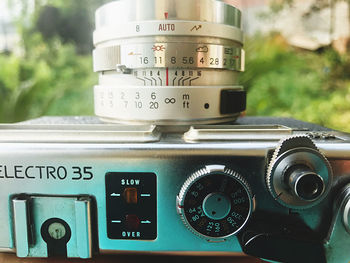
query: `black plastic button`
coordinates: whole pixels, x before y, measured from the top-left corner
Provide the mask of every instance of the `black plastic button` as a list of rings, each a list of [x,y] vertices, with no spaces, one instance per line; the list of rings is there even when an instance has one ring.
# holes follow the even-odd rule
[[[246,108],[246,101],[247,97],[246,95],[246,91],[242,90],[238,90],[229,89],[225,90],[222,90],[221,93],[220,114],[227,114],[238,113],[244,111]]]
[[[265,213],[256,213],[242,233],[238,237],[243,252],[249,255],[269,260],[280,262],[292,263],[296,262],[301,263],[326,263],[326,257],[323,242],[323,237],[317,232],[315,232],[311,229],[301,220],[297,214],[293,215],[283,216],[275,214]]]

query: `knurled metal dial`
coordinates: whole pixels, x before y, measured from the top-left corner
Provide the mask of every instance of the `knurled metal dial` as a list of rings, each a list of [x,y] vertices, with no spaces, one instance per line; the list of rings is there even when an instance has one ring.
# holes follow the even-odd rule
[[[328,193],[330,189],[332,180],[332,172],[331,167],[327,159],[319,150],[311,139],[306,135],[294,135],[281,140],[275,150],[268,166],[266,177],[266,181],[267,187],[274,199],[284,206],[294,209],[302,209],[309,208],[321,202]]]
[[[251,214],[254,207],[253,195],[249,186],[245,179],[238,173],[222,165],[210,165],[197,171],[188,178],[181,189],[177,199],[177,209],[184,223],[192,232],[201,237],[210,240],[224,239],[236,234],[245,226]]]

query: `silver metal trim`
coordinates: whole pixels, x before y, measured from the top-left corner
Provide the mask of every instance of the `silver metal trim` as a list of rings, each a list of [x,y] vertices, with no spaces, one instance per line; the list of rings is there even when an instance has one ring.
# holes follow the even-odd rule
[[[213,126],[204,125],[200,126],[192,126],[184,135],[184,140],[188,142],[213,141],[244,141],[251,140],[262,141],[279,140],[286,137],[286,136],[291,135],[293,130],[289,127],[276,125],[278,126],[255,125],[251,126],[241,125],[233,126],[235,125],[219,125]]]
[[[87,259],[92,257],[92,241],[90,209],[90,200],[86,199],[80,199],[75,201],[76,229],[76,236],[77,252],[80,258]]]
[[[241,26],[241,12],[235,7],[220,1],[212,0],[141,0],[119,0],[104,5],[96,11],[96,29],[103,27],[128,22],[158,20],[176,20],[199,21],[228,25],[240,28]]]
[[[110,41],[118,40],[118,42],[126,41],[131,42],[135,41],[139,42],[141,38],[152,37],[159,39],[159,37],[176,37],[178,42],[184,39],[181,37],[188,37],[194,42],[200,42],[197,38],[201,38],[209,43],[216,38],[215,42],[225,40],[229,40],[237,42],[241,44],[244,42],[243,31],[239,28],[226,25],[194,21],[175,21],[177,20],[167,21],[162,20],[158,21],[134,22],[117,24],[112,26],[107,26],[94,31],[93,36],[94,46],[110,44]],[[175,31],[170,30],[160,31],[159,27],[165,25],[171,25]],[[174,42],[169,39],[165,42]],[[134,32],[137,27],[139,31]],[[195,29],[199,27],[199,31]]]
[[[27,200],[15,199],[13,201],[12,199],[13,210],[14,220],[13,218],[14,223],[15,241],[16,249],[16,253],[18,257],[27,257],[29,254],[29,244],[28,233],[29,235],[28,228],[28,223],[27,204]]]
[[[350,198],[348,195],[345,202],[344,200],[343,209],[342,207],[343,219],[343,223],[346,230],[350,235]]]
[[[39,124],[0,124],[0,142],[14,142],[51,143],[90,143],[108,143],[149,142],[155,142],[160,140],[161,133],[160,132],[155,125],[132,125],[128,126],[124,125],[100,124],[78,124],[80,125],[70,124],[45,125]]]
[[[100,48],[93,50],[93,66],[94,72],[112,70],[116,70],[118,64],[121,64],[121,55],[120,50],[121,46],[119,45],[113,45],[115,46],[103,47],[105,48]]]

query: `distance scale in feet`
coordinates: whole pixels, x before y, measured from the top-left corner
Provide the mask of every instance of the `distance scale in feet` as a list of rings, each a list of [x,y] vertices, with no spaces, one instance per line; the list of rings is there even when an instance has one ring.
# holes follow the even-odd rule
[[[195,86],[190,87],[178,86],[175,91],[173,87],[159,86],[154,86],[150,87],[142,86],[115,87],[111,86],[95,86],[95,110],[98,115],[110,120],[117,119],[121,121],[132,123],[136,116],[138,116],[137,122],[155,121],[159,119],[163,119],[165,125],[172,117],[177,116],[178,122],[184,121],[195,114],[200,117],[208,121],[210,119],[221,119],[232,120],[232,113],[237,109],[241,109],[245,108],[245,95],[240,87],[225,89],[221,87]]]

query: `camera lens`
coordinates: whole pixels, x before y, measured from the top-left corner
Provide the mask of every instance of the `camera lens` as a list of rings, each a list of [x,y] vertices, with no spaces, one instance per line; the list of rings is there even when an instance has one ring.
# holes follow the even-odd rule
[[[94,71],[99,73],[99,83],[94,87],[95,105],[95,113],[103,120],[110,122],[139,123],[173,124],[216,123],[235,120],[246,107],[246,94],[242,87],[238,85],[238,75],[244,68],[243,34],[241,28],[241,14],[239,10],[223,2],[214,0],[118,0],[100,7],[96,12],[96,29],[94,33]]]

